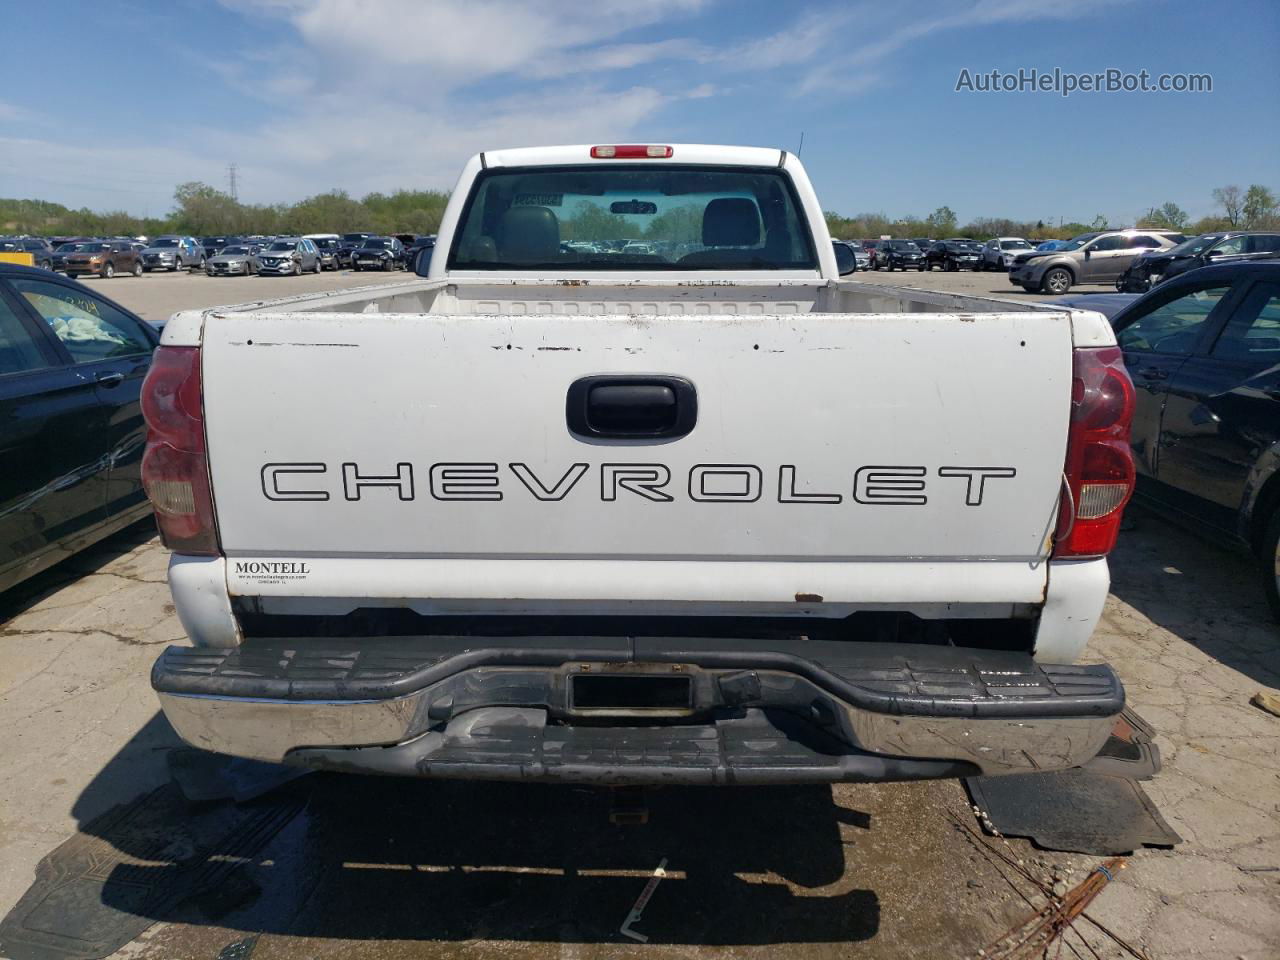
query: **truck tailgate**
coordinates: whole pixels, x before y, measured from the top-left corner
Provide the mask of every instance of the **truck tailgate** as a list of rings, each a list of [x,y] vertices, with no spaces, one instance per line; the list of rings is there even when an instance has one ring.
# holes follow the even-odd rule
[[[205,324],[202,365],[210,469],[220,541],[228,557],[291,557],[740,561],[1001,561],[1031,565],[1047,556],[1060,488],[1069,410],[1073,337],[1065,313],[824,315],[773,316],[470,316],[367,314],[213,314]],[[687,435],[668,441],[583,439],[566,422],[566,392],[581,377],[616,374],[686,377],[697,391],[697,423]]]

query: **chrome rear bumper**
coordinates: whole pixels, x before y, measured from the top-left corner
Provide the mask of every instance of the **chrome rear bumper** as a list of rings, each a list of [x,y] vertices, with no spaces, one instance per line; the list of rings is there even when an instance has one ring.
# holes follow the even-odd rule
[[[512,638],[482,649],[466,638],[384,638],[363,640],[254,640],[236,649],[169,648],[156,664],[152,678],[166,715],[184,741],[222,753],[331,769],[477,779],[538,778],[598,782],[797,782],[908,779],[1064,769],[1086,763],[1102,748],[1125,701],[1122,686],[1108,666],[1038,665],[1026,654],[920,645],[796,642],[782,652],[751,641],[602,638]],[[575,677],[688,677],[688,708],[665,710],[623,703],[605,711],[574,706]]]

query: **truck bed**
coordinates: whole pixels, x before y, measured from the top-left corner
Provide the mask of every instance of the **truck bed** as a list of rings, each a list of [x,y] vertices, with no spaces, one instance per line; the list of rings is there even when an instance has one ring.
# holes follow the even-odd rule
[[[202,324],[204,316],[251,312],[292,313],[389,314],[469,316],[500,315],[572,316],[597,315],[698,316],[833,314],[897,315],[913,313],[1001,314],[1020,312],[1071,314],[1076,346],[1105,341],[1105,321],[1096,313],[1019,302],[847,280],[774,280],[764,283],[717,280],[547,280],[527,278],[456,278],[390,283],[351,290],[266,300],[180,313],[171,321],[177,329]]]

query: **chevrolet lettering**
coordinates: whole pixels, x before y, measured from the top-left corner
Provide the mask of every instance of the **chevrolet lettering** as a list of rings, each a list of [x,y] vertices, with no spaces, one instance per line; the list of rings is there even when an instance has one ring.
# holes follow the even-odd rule
[[[844,501],[873,505],[922,505],[928,502],[929,477],[962,482],[951,488],[957,505],[982,506],[988,480],[1017,476],[1014,467],[991,466],[930,468],[922,465],[867,465],[854,469],[851,490],[845,482],[846,492],[812,493],[802,480],[798,486],[796,465],[767,467],[751,464],[697,464],[688,469],[685,483],[674,476],[672,467],[661,463],[570,464],[558,473],[552,468],[553,481],[541,479],[530,465],[521,463],[433,463],[426,471],[431,499],[500,501],[513,489],[520,489],[538,501],[564,501],[592,469],[599,473],[599,485],[591,484],[582,495],[613,503],[622,490],[653,502],[669,502],[681,491],[693,502],[755,502],[761,499],[768,475],[771,495],[778,503],[838,504]],[[330,475],[330,466],[322,462],[268,463],[261,468],[262,494],[271,501],[363,500],[370,489],[387,488],[401,501],[421,499],[421,486],[415,483],[415,467],[409,462],[399,460],[381,472],[345,462],[332,471],[336,486],[331,490],[314,481],[307,490],[307,475]]]

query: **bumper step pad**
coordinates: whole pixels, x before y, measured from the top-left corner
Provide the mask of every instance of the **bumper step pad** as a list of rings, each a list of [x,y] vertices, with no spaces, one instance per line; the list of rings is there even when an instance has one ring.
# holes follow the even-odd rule
[[[1041,665],[1025,653],[936,646],[796,640],[780,644],[747,639],[566,637],[552,638],[504,638],[500,645],[491,638],[359,638],[338,644],[330,640],[255,640],[237,648],[167,647],[152,670],[152,686],[160,693],[304,700],[373,700],[404,696],[455,675],[481,667],[556,667],[570,661],[681,663],[712,670],[774,671],[802,676],[842,700],[876,712],[922,716],[1115,716],[1123,708],[1123,690],[1113,671],[1105,665]]]

